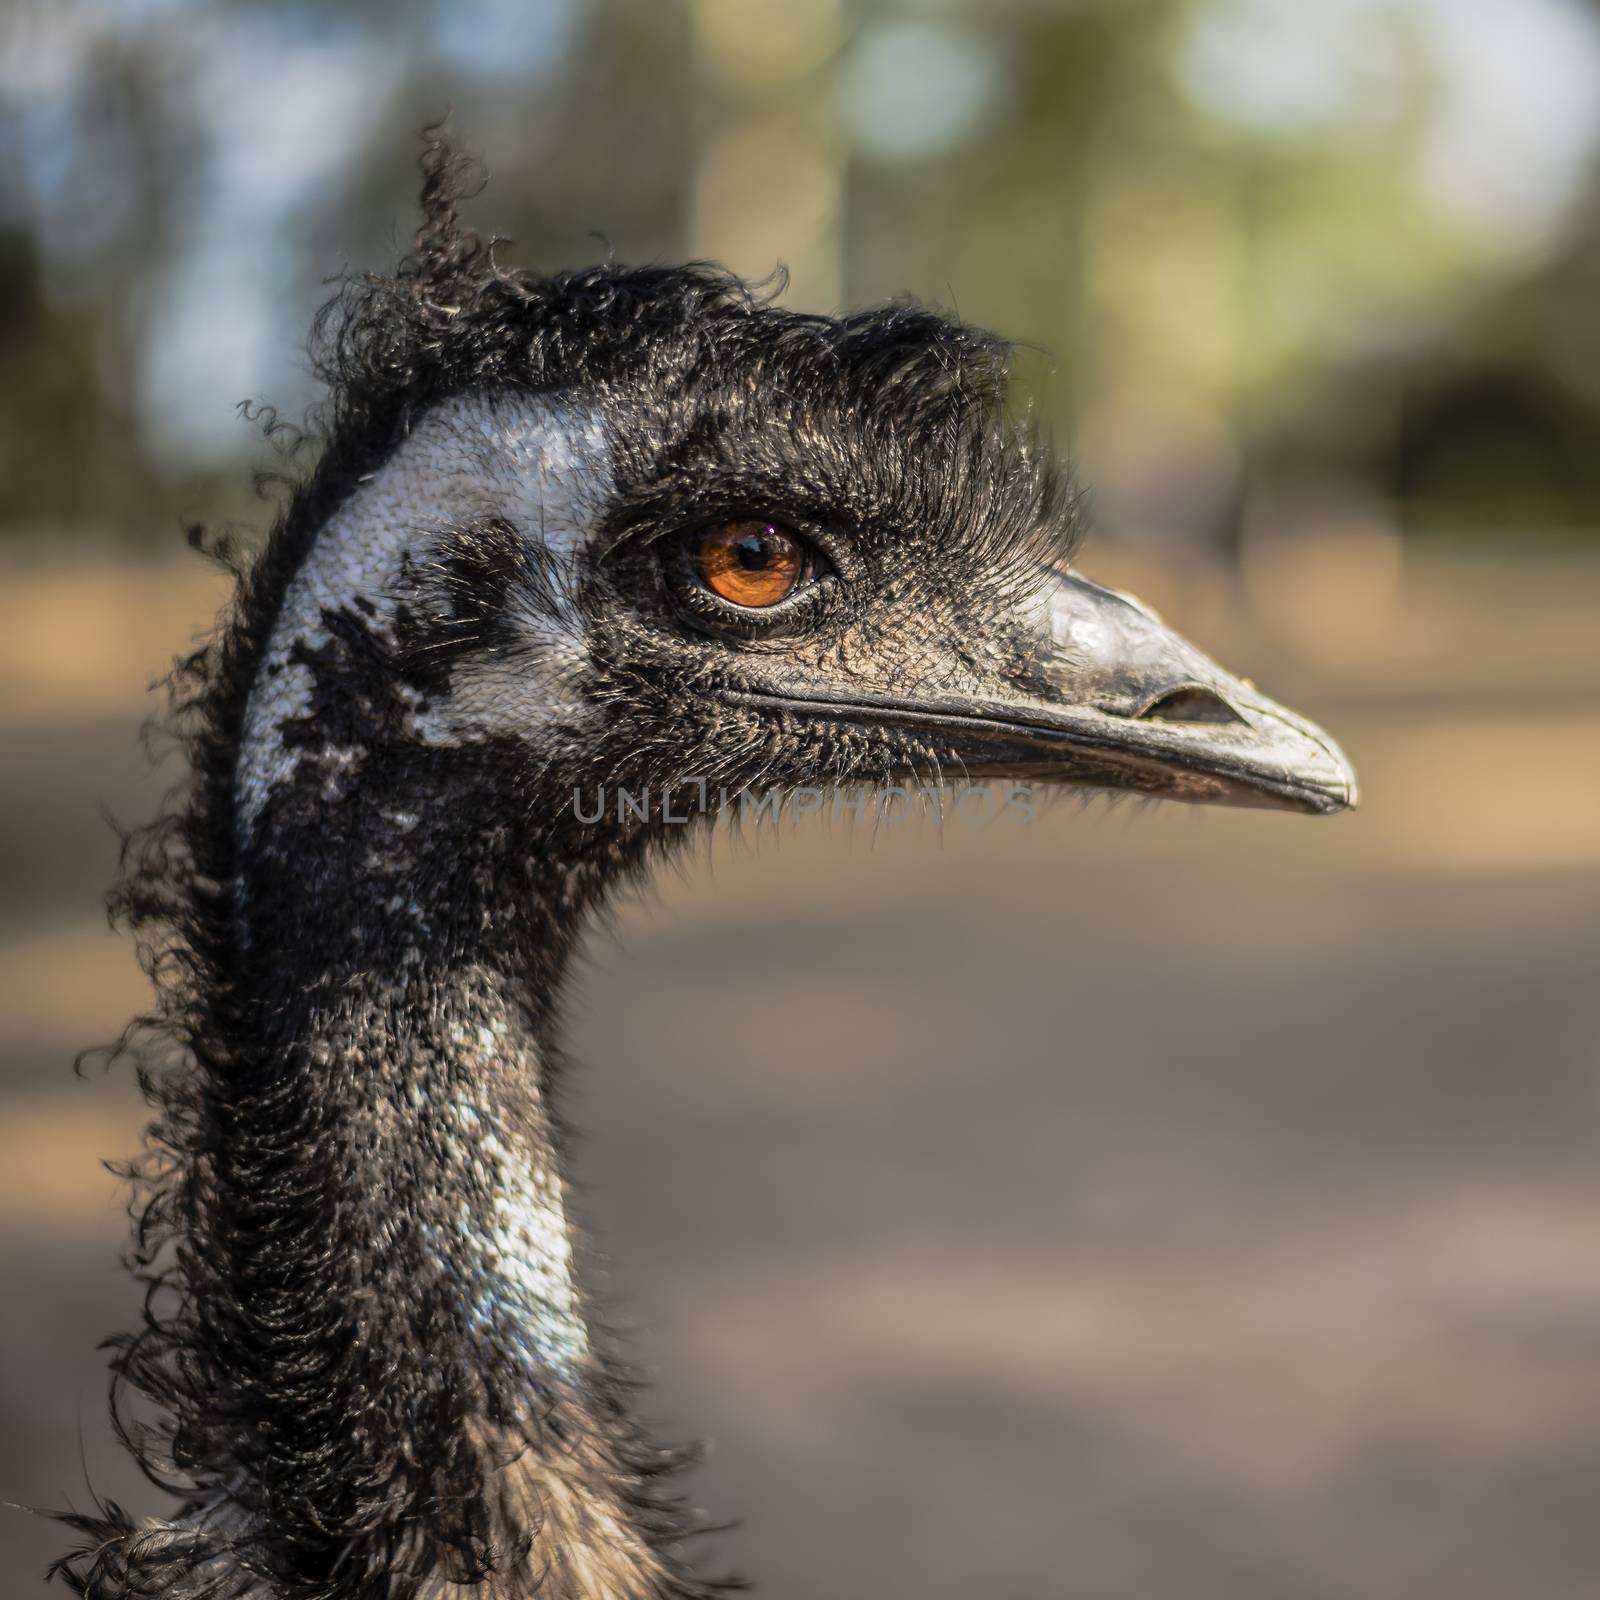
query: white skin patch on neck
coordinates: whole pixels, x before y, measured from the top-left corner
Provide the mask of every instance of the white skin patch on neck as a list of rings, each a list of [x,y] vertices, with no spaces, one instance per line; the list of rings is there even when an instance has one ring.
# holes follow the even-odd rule
[[[433,535],[494,519],[508,522],[549,558],[557,596],[571,592],[582,553],[609,488],[610,454],[598,416],[545,396],[457,396],[427,412],[382,467],[364,481],[319,531],[289,585],[249,698],[237,772],[238,827],[246,840],[273,790],[293,779],[300,754],[283,739],[284,726],[308,716],[315,682],[310,668],[292,659],[299,647],[314,650],[328,643],[327,613],[350,612],[378,638],[393,642],[396,603],[405,559],[425,563]],[[571,605],[527,622],[542,671],[528,670],[514,692],[466,689],[459,705],[444,704],[416,722],[419,738],[452,744],[536,720],[542,707],[561,703],[563,685],[581,659],[580,622]],[[356,766],[360,752],[336,752]]]
[[[531,1371],[550,1371],[570,1381],[590,1346],[574,1279],[573,1250],[566,1219],[561,1181],[548,1155],[526,1142],[511,1119],[488,1099],[465,1093],[447,1106],[441,1144],[468,1194],[492,1197],[489,1216],[463,1202],[457,1222],[458,1241],[435,1240],[442,1258],[464,1273],[468,1324],[486,1338],[519,1357]],[[528,1086],[536,1101],[524,1110],[544,1117],[538,1063],[499,1017],[484,1022],[452,1025],[450,1038],[458,1057],[478,1083],[513,1082]],[[418,1090],[412,1087],[413,1109],[423,1110]]]

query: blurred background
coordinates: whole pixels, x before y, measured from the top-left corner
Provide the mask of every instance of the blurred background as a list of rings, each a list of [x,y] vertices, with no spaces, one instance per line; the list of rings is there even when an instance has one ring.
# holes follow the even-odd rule
[[[0,1500],[153,1503],[107,1437],[99,1337],[132,1318],[119,1187],[97,1163],[132,1148],[143,1117],[126,1074],[70,1071],[140,1004],[141,978],[97,909],[116,855],[104,811],[137,821],[170,781],[138,749],[149,683],[215,612],[224,590],[180,537],[186,521],[266,527],[251,476],[275,461],[241,399],[296,416],[311,399],[304,332],[334,273],[388,264],[410,233],[417,128],[445,111],[494,176],[470,214],[539,267],[712,256],[758,278],[787,263],[791,305],[830,310],[910,292],[1019,339],[1019,390],[1093,489],[1086,571],[1139,592],[1226,662],[1336,730],[1364,776],[1362,812],[1328,824],[1268,815],[1056,807],[1029,828],[798,829],[757,851],[720,840],[596,948],[575,1012],[581,1205],[664,1432],[711,1442],[695,1492],[740,1527],[718,1549],[772,1595],[1318,1600],[1592,1596],[1600,1579],[1600,827],[1600,4],[1571,0],[9,0],[0,43],[0,1271]],[[3,1590],[32,1597],[62,1539],[48,1523],[0,1513]]]

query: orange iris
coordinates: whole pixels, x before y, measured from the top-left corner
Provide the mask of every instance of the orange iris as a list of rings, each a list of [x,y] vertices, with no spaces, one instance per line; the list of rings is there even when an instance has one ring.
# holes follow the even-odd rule
[[[748,608],[770,607],[787,598],[798,585],[806,565],[806,548],[799,538],[776,523],[752,519],[730,521],[711,528],[703,537],[697,551],[699,574],[709,589],[726,601]]]

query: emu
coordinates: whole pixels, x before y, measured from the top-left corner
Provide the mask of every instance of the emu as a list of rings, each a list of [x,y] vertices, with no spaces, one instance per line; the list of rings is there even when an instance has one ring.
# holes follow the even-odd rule
[[[837,319],[792,313],[710,265],[532,274],[505,269],[459,218],[460,166],[437,145],[424,161],[423,222],[394,275],[347,282],[320,323],[320,450],[210,640],[174,671],[174,715],[193,777],[162,818],[133,837],[113,908],[136,931],[158,998],[134,1045],[156,1117],[139,1163],[135,1263],[149,1289],[139,1328],[115,1340],[114,1385],[162,1420],[121,1426],[147,1471],[181,1498],[169,1518],[136,1521],[110,1501],[64,1515],[81,1540],[53,1571],[90,1600],[533,1600],[708,1600],[733,1585],[698,1575],[683,1546],[698,1524],[670,1486],[684,1453],[657,1446],[631,1417],[627,1373],[595,1332],[563,1206],[559,1026],[562,983],[586,923],[691,830],[648,811],[592,806],[597,788],[673,794],[1005,780],[1331,813],[1354,803],[1354,773],[1327,735],[1208,660],[1140,605],[1073,572],[1077,498],[1068,476],[1006,412],[1007,346],[987,333],[906,304]]]

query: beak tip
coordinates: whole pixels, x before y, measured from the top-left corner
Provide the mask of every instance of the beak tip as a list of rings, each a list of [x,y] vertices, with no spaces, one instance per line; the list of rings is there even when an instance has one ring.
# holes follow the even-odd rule
[[[1341,794],[1328,796],[1319,809],[1319,814],[1331,816],[1359,809],[1359,790],[1353,782]]]
[[[1358,810],[1360,802],[1360,787],[1354,768],[1335,745],[1328,753],[1333,759],[1333,771],[1315,780],[1315,792],[1310,808],[1316,815],[1329,816]]]
[[[1250,707],[1255,726],[1276,749],[1277,757],[1293,772],[1307,811],[1317,815],[1333,815],[1358,809],[1360,798],[1359,780],[1352,762],[1334,739],[1320,726],[1257,693],[1258,697]]]
[[[1359,780],[1353,765],[1342,749],[1323,733],[1319,739],[1337,769],[1339,793],[1335,796],[1330,794],[1327,814],[1358,810],[1361,797]]]

